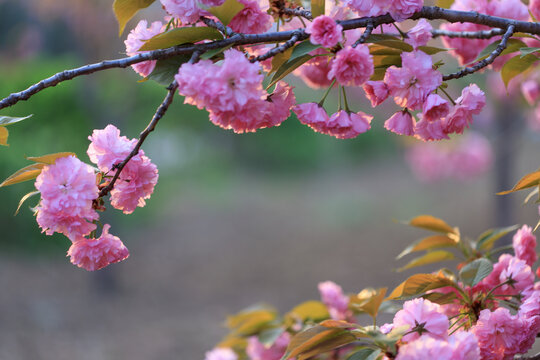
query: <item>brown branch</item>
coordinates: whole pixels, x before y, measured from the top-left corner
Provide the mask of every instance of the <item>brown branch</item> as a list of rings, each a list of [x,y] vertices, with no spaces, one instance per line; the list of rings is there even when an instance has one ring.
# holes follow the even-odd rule
[[[437,29],[432,30],[433,37],[438,37],[442,36],[452,38],[456,38],[479,39],[487,39],[504,34],[505,30],[496,28],[495,29],[479,31],[466,31],[460,32]]]
[[[236,34],[231,28],[224,26],[221,22],[210,19],[203,16],[200,19],[203,23],[209,27],[215,28],[223,34],[227,36],[232,36]]]
[[[489,56],[483,60],[470,67],[467,67],[457,72],[443,76],[443,81],[460,78],[468,75],[478,71],[484,68],[493,63],[498,56],[507,48],[508,41],[513,34],[515,27],[514,25],[509,25],[500,43],[493,52],[491,52]]]
[[[311,11],[306,10],[300,7],[298,7],[294,9],[288,8],[281,8],[279,9],[282,14],[283,14],[302,17],[308,20],[313,20],[312,14]]]
[[[235,34],[227,39],[192,45],[184,45],[163,49],[151,51],[125,58],[105,61],[58,73],[31,86],[25,90],[8,96],[0,101],[0,109],[13,105],[20,101],[28,99],[40,91],[76,77],[112,68],[125,68],[131,65],[145,61],[166,59],[180,54],[192,54],[196,51],[204,52],[228,46],[281,42],[290,40],[295,33],[299,33],[299,42],[310,37],[302,28],[296,30],[258,34]],[[474,12],[468,12],[431,7],[423,7],[421,11],[414,14],[411,19],[415,20],[423,18],[430,20],[445,20],[449,22],[468,22],[498,28],[508,29],[510,25],[514,26],[514,31],[536,35],[540,35],[540,23],[520,21],[485,15]],[[371,23],[376,27],[383,24],[390,24],[396,22],[387,14],[382,16],[352,19],[339,22],[345,31],[358,28],[365,28]]]
[[[373,31],[375,27],[373,24],[372,22],[368,23],[363,34],[360,37],[352,46],[352,47],[356,47],[360,44],[362,44],[366,41]]]
[[[294,46],[300,39],[302,35],[301,33],[295,33],[290,39],[283,44],[277,47],[275,47],[264,54],[250,59],[251,62],[263,61],[272,57],[280,53],[284,52],[288,49]]]

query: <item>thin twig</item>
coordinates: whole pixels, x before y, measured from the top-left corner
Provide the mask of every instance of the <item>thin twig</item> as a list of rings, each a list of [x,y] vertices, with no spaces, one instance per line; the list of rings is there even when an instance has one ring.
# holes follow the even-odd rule
[[[510,25],[503,36],[501,42],[493,52],[491,52],[489,56],[483,60],[470,67],[467,67],[455,73],[450,74],[443,77],[443,81],[460,78],[468,75],[478,71],[489,65],[494,62],[497,57],[507,48],[508,41],[513,34],[515,27],[514,25]]]
[[[479,31],[465,31],[461,32],[453,31],[449,31],[440,29],[436,29],[432,30],[433,37],[438,37],[442,36],[452,38],[456,38],[479,39],[487,39],[504,34],[505,31],[503,29],[495,28],[495,29]]]
[[[302,17],[308,20],[313,20],[313,19],[311,11],[306,10],[300,7],[298,7],[294,9],[288,8],[282,8],[281,7],[280,12],[287,15],[290,15]]]
[[[221,22],[210,19],[203,16],[200,19],[203,23],[209,27],[215,28],[223,34],[227,36],[232,36],[236,34],[231,28],[224,26]]]
[[[368,38],[371,34],[375,27],[374,26],[372,22],[368,23],[365,29],[365,30],[358,40],[352,45],[353,48],[357,47],[360,44],[362,44],[366,42]]]
[[[540,360],[540,353],[537,354],[530,357],[520,357],[519,360]]]
[[[204,52],[228,46],[244,45],[288,41],[296,33],[300,34],[298,41],[306,40],[310,36],[302,29],[260,34],[236,34],[226,39],[199,44],[177,46],[165,49],[150,51],[130,57],[113,60],[109,60],[58,73],[31,86],[25,90],[8,96],[0,101],[0,109],[13,105],[20,101],[28,99],[35,94],[45,89],[76,77],[112,68],[125,68],[131,65],[150,60],[160,60],[183,54],[191,54],[196,51]],[[412,16],[412,20],[424,18],[430,20],[445,20],[449,22],[466,22],[498,28],[507,28],[511,25],[515,27],[514,31],[536,35],[540,35],[540,23],[513,20],[481,14],[474,12],[467,12],[426,6]],[[396,21],[388,14],[382,16],[351,19],[338,22],[346,30],[367,27],[370,22],[375,27],[384,24],[390,24]]]
[[[301,35],[300,33],[296,33],[287,41],[281,45],[273,48],[264,54],[253,58],[249,61],[254,62],[259,61],[263,61],[272,57],[280,53],[284,52],[288,49],[294,46],[299,40]]]

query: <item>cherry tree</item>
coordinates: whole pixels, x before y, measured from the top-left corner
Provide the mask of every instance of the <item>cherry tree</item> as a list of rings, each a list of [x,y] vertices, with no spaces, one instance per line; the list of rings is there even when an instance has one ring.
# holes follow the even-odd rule
[[[295,117],[313,131],[340,139],[352,139],[370,130],[374,117],[369,109],[357,109],[346,94],[352,88],[361,88],[372,106],[398,109],[383,123],[388,132],[429,142],[443,141],[466,132],[486,104],[486,95],[479,85],[470,82],[453,95],[448,83],[488,69],[499,73],[507,89],[515,81],[529,105],[538,107],[532,117],[540,118],[540,89],[537,66],[540,49],[540,1],[500,0],[470,0],[440,1],[440,6],[426,6],[423,0],[311,0],[161,0],[164,21],[141,20],[125,39],[126,57],[65,70],[0,100],[0,110],[17,104],[59,83],[113,68],[131,68],[145,80],[152,80],[164,85],[164,100],[137,139],[126,138],[112,123],[90,134],[87,155],[93,165],[86,164],[73,153],[59,153],[27,158],[33,162],[6,179],[0,187],[35,179],[35,191],[22,197],[19,207],[30,197],[40,195],[39,204],[33,209],[39,226],[45,234],[62,233],[72,242],[67,253],[74,265],[92,271],[126,259],[130,252],[120,239],[109,232],[112,225],[100,223],[100,213],[110,207],[129,215],[149,200],[159,179],[157,166],[145,155],[142,145],[167,112],[177,93],[184,98],[184,103],[206,110],[211,123],[239,134],[276,126]],[[463,236],[458,228],[430,215],[420,215],[407,223],[433,233],[408,247],[398,257],[424,251],[401,269],[407,269],[458,257],[460,262],[455,272],[448,269],[411,276],[389,294],[387,288],[369,289],[347,296],[337,283],[320,282],[321,301],[304,302],[282,316],[270,308],[249,309],[229,318],[230,334],[205,356],[207,360],[366,359],[511,359],[530,350],[540,330],[540,287],[534,231],[528,225],[489,230],[473,241]],[[121,37],[129,20],[155,0],[115,0],[113,5]],[[322,98],[298,104],[293,87],[286,82],[290,74],[298,77],[313,89],[326,89]],[[529,200],[538,195],[540,171],[525,176],[507,193],[530,189]],[[0,116],[0,145],[7,145],[8,126],[29,118]],[[509,248],[495,248],[497,240],[513,232],[512,254],[498,254]],[[325,102],[331,92],[339,98],[338,110],[330,114]],[[384,310],[395,314],[392,324],[378,324],[377,315]],[[445,52],[458,59],[460,67],[446,72]],[[371,315],[373,324],[357,324],[358,314]],[[434,38],[441,38],[445,48],[429,45]],[[474,140],[463,141],[463,148],[471,147]]]

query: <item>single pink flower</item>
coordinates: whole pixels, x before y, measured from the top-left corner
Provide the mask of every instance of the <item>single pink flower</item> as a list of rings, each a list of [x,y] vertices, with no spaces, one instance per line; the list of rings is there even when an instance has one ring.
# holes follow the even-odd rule
[[[442,312],[440,305],[431,302],[421,298],[404,302],[403,309],[397,312],[393,321],[394,327],[408,326],[411,332],[403,337],[403,341],[409,342],[419,338],[423,333],[436,338],[443,339],[447,337],[449,322],[447,317]]]
[[[521,91],[524,97],[529,104],[529,105],[533,106],[537,102],[540,97],[540,84],[538,81],[534,80],[526,80],[528,81],[524,81],[521,85]]]
[[[124,136],[120,136],[120,130],[109,123],[103,130],[94,130],[91,136],[88,138],[91,142],[87,151],[87,153],[91,161],[97,165],[101,172],[107,172],[111,170],[113,166],[122,162],[129,154],[135,146],[136,142],[134,139],[130,140]]]
[[[409,53],[406,52],[401,55],[402,59],[402,68],[398,68],[394,65],[387,69],[384,80],[388,87],[395,101],[399,106],[408,108],[414,110],[420,109],[428,95],[432,93],[436,88],[442,84],[442,74],[433,69],[432,57],[421,51],[414,51]]]
[[[464,129],[469,127],[473,120],[473,115],[478,115],[484,107],[486,103],[486,98],[484,93],[476,84],[472,84],[462,90],[462,94],[456,101],[456,105],[444,121],[444,129],[446,133],[463,133]]]
[[[523,227],[517,231],[513,237],[513,246],[515,254],[517,258],[525,261],[527,265],[531,266],[535,263],[537,259],[536,248],[536,236],[532,232],[532,228],[524,224]]]
[[[428,335],[424,335],[419,338],[400,347],[398,353],[396,360],[422,360],[427,359],[450,360],[480,360],[480,353],[477,341],[475,335],[469,332],[459,331],[445,339],[440,339],[434,338]]]
[[[373,75],[374,71],[373,59],[369,52],[369,48],[365,45],[361,44],[355,48],[349,46],[337,52],[336,56],[331,63],[331,69],[328,74],[328,78],[331,79],[335,77],[340,84],[346,86],[360,86],[366,82]]]
[[[392,0],[345,0],[345,4],[351,9],[358,13],[359,17],[376,16],[383,15],[387,13],[392,5]]]
[[[314,57],[308,61],[303,65],[294,71],[293,74],[300,77],[309,87],[317,89],[317,88],[326,87],[330,86],[333,80],[328,78],[328,74],[331,68],[329,63],[326,57]],[[310,55],[318,55],[322,54],[326,52],[324,49],[320,48],[310,52]]]
[[[248,344],[246,350],[247,356],[248,354],[250,360],[280,360],[284,354],[290,341],[290,336],[288,332],[284,332],[277,339],[272,346],[268,347],[261,343],[257,337],[253,336],[248,339]]]
[[[342,33],[343,29],[342,26],[337,24],[331,17],[324,15],[320,15],[314,19],[311,23],[309,23],[305,29],[306,33],[311,34],[310,39],[311,43],[315,44],[319,44],[325,47],[331,48],[337,45],[341,41],[343,36]]]
[[[375,107],[379,105],[383,102],[388,98],[389,92],[387,85],[381,81],[367,81],[363,86],[366,96],[371,102],[372,107]]]
[[[420,19],[416,26],[407,32],[408,37],[405,41],[409,44],[415,49],[418,49],[419,46],[425,46],[432,38],[432,32],[433,28],[429,22],[424,19]]]
[[[96,226],[91,222],[98,219],[98,215],[92,206],[92,201],[98,197],[98,189],[96,183],[96,176],[92,167],[82,162],[74,156],[58,158],[54,164],[45,166],[35,182],[36,189],[41,192],[41,200],[38,207],[37,222],[47,235],[51,235],[55,232],[62,233],[71,239],[89,234]]]
[[[526,353],[531,349],[535,342],[538,333],[540,333],[540,291],[536,290],[526,297],[520,307],[517,316],[525,322],[525,331],[521,342],[520,343],[518,353]]]
[[[415,138],[425,141],[433,141],[445,139],[450,139],[446,132],[443,124],[441,120],[429,121],[422,119],[416,123],[415,128]]]
[[[415,120],[409,111],[405,110],[397,112],[388,119],[384,124],[385,129],[399,135],[414,135]]]
[[[302,124],[307,125],[317,132],[325,133],[326,127],[329,120],[329,117],[325,109],[316,103],[305,103],[297,105],[294,109],[293,107],[293,112],[297,115],[298,119]]]
[[[422,9],[424,2],[423,0],[393,0],[392,5],[389,10],[390,14],[394,20],[399,22],[410,18],[413,14]]]
[[[129,251],[118,237],[109,234],[110,225],[104,225],[102,235],[97,239],[80,238],[75,240],[69,249],[67,255],[71,257],[71,262],[76,265],[89,271],[93,271],[101,269],[113,263],[119,262],[126,259],[129,255]]]
[[[205,353],[205,360],[238,360],[238,356],[231,348],[227,348],[219,347]]]
[[[350,113],[344,110],[341,110],[330,116],[327,127],[327,134],[340,139],[348,139],[353,138],[367,131],[371,128],[370,124],[373,117],[362,112]]]
[[[504,285],[500,288],[502,293],[506,293],[513,294],[520,293],[534,286],[534,274],[530,266],[523,260],[521,260],[516,257],[512,257],[509,262],[507,267],[502,270],[499,276],[500,284],[512,278],[513,283],[508,285]]]
[[[271,113],[268,117],[267,121],[272,125],[269,126],[276,126],[280,124],[290,116],[291,109],[296,105],[296,99],[293,90],[294,88],[282,81],[278,82],[274,91],[268,98],[266,101],[270,103]]]
[[[200,8],[198,4],[197,0],[159,0],[167,12],[174,17],[180,19],[183,25],[194,23],[199,20],[200,16],[208,14],[208,13]]]
[[[530,0],[529,3],[529,9],[530,11],[537,20],[537,22],[540,18],[540,0]]]
[[[241,11],[234,16],[229,24],[232,30],[236,32],[250,34],[257,34],[266,32],[271,28],[273,21],[272,17],[265,12],[262,11],[257,0],[239,0],[245,6]]]
[[[332,318],[336,320],[347,320],[351,315],[348,309],[349,297],[343,294],[343,291],[341,287],[335,283],[330,281],[328,281],[319,283],[318,287],[321,297],[322,301],[327,307]]]
[[[163,26],[161,22],[157,21],[152,23],[149,28],[146,20],[141,20],[133,30],[129,33],[127,38],[124,42],[126,47],[126,52],[128,56],[133,56],[140,53],[139,49],[143,46],[146,41],[161,33]],[[144,77],[148,76],[154,69],[156,62],[155,60],[149,60],[137,64],[131,65],[135,72]]]
[[[448,102],[437,94],[430,94],[426,99],[423,105],[423,109],[422,118],[428,121],[440,120],[448,115],[450,111],[450,106]]]
[[[520,351],[520,344],[523,340],[524,331],[526,324],[523,320],[516,316],[511,315],[508,309],[504,308],[498,308],[492,312],[488,309],[482,310],[476,324],[471,330],[477,338],[482,360],[502,360],[511,359]]]

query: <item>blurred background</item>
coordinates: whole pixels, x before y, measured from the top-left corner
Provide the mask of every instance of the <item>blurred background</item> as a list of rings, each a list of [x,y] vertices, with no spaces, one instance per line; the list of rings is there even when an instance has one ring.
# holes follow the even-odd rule
[[[487,228],[517,223],[535,225],[539,217],[534,206],[520,206],[525,194],[497,197],[494,193],[507,189],[523,175],[537,168],[540,135],[526,125],[527,108],[521,97],[506,97],[501,83],[489,82],[482,75],[475,79],[486,92],[499,93],[475,124],[480,141],[479,160],[466,154],[452,155],[454,166],[446,156],[426,158],[425,154],[449,154],[462,138],[426,149],[383,130],[383,122],[398,109],[389,104],[376,112],[372,130],[352,140],[339,140],[315,133],[298,122],[294,115],[279,127],[263,130],[255,134],[237,135],[211,125],[205,113],[183,103],[179,96],[144,146],[145,153],[158,165],[161,180],[147,206],[126,217],[110,209],[101,216],[130,249],[130,259],[92,274],[70,264],[65,255],[70,244],[67,237],[42,235],[29,209],[37,200],[31,199],[17,216],[13,215],[21,197],[34,189],[31,182],[0,189],[0,359],[62,360],[67,359],[201,359],[225,334],[224,317],[256,303],[266,302],[285,312],[306,299],[318,299],[317,283],[329,279],[341,284],[346,292],[357,292],[368,286],[392,288],[413,272],[398,273],[394,270],[405,263],[394,261],[395,255],[423,233],[396,223],[421,214],[433,214],[460,228],[474,238]],[[0,175],[2,179],[29,163],[24,157],[72,150],[85,162],[90,131],[113,123],[128,137],[136,137],[146,125],[165,94],[164,87],[150,81],[138,83],[139,78],[131,69],[116,69],[67,82],[3,111],[0,115],[23,116],[34,114],[33,118],[10,127],[10,147],[0,147]],[[62,70],[124,55],[123,37],[119,39],[110,0],[0,0],[0,98]],[[320,91],[309,90],[298,78],[290,76],[299,103],[320,98]],[[354,96],[354,109],[374,113],[360,92]],[[163,15],[156,3],[140,15],[153,21]],[[467,78],[449,90],[456,97],[471,80]],[[452,68],[458,64],[445,57]]]

